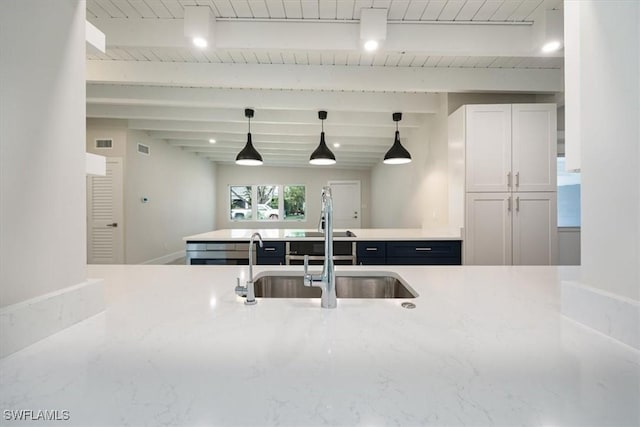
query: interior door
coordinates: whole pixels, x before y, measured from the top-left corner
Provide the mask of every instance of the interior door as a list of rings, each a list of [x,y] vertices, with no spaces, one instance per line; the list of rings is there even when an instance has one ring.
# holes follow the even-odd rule
[[[329,181],[328,183],[331,188],[333,201],[333,225],[335,229],[357,229],[361,228],[361,188],[360,181]]]
[[[464,251],[464,264],[475,265],[512,265],[512,217],[513,201],[510,193],[467,193],[466,199],[467,207],[467,214],[465,228]]]
[[[106,176],[87,176],[87,218],[88,222],[87,245],[87,258],[89,264],[124,264],[123,227],[123,167],[121,158],[108,158],[106,162]]]

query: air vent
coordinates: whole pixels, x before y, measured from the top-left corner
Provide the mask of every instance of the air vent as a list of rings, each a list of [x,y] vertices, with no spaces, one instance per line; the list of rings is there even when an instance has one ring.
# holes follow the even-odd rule
[[[145,155],[150,155],[150,147],[146,145],[138,143],[137,148],[138,146],[138,152]]]
[[[113,140],[111,139],[96,139],[95,142],[95,148],[100,149],[112,149],[113,147]]]

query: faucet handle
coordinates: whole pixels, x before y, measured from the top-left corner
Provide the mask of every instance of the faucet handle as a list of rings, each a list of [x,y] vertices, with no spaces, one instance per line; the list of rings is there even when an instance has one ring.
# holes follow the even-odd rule
[[[240,283],[240,278],[237,278],[237,286],[235,287],[235,291],[238,296],[242,297],[246,297],[247,295],[247,290],[248,290],[246,286],[241,286]]]
[[[304,286],[311,286],[312,278],[310,274],[308,273],[309,261],[309,255],[304,255],[304,271],[303,282]]]

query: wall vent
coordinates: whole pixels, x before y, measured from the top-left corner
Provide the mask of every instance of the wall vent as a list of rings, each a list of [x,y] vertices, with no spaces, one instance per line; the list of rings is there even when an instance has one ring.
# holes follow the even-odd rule
[[[150,155],[150,147],[146,145],[139,143],[137,145],[137,151],[142,154],[146,155]]]
[[[113,141],[112,139],[108,139],[104,138],[106,139],[96,139],[95,142],[95,148],[98,149],[112,149],[113,147]]]

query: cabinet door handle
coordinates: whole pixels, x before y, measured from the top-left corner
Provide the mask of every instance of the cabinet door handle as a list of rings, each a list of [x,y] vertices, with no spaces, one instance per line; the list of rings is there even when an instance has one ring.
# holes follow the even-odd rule
[[[512,177],[511,172],[509,172],[507,173],[508,187],[510,188],[512,185]]]
[[[518,197],[516,197],[516,211],[519,212],[520,208],[520,198]]]
[[[519,187],[519,181],[520,181],[519,177],[519,173],[518,171],[515,175],[515,186],[518,187]]]
[[[379,248],[372,247],[368,247],[367,246],[366,251],[377,251],[378,249]]]
[[[267,251],[276,251],[276,248],[274,247],[268,247],[264,248],[265,253]]]
[[[510,196],[508,199],[508,212],[511,212],[512,208],[512,199]]]
[[[414,250],[419,251],[430,251],[433,249],[429,247],[418,247]]]

